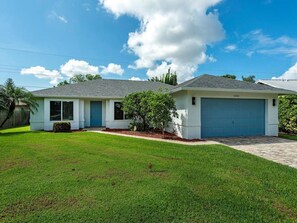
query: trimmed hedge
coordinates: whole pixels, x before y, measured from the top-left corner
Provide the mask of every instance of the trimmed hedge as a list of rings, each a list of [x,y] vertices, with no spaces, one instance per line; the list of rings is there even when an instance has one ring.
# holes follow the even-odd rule
[[[71,126],[70,122],[57,122],[53,124],[53,132],[70,132],[71,130]]]
[[[280,131],[287,133],[296,134],[297,134],[297,96],[295,95],[290,95],[286,96],[280,96],[279,99],[279,125]]]

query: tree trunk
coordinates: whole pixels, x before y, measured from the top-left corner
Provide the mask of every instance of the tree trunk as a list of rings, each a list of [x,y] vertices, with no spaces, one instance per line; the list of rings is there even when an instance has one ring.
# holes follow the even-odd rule
[[[2,123],[1,122],[0,128],[3,128],[3,126],[7,121],[9,119],[9,115],[8,114]]]
[[[1,129],[3,126],[7,121],[11,116],[12,118],[13,113],[14,115],[15,108],[16,106],[14,101],[11,101],[10,105],[9,106],[9,110],[5,119],[1,124],[0,127]]]

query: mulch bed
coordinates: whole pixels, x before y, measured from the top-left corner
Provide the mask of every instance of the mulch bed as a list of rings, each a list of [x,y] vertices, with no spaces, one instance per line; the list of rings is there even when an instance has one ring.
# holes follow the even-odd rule
[[[146,132],[132,131],[128,129],[107,129],[109,128],[105,129],[102,131],[127,135],[138,136],[150,138],[154,138],[163,139],[180,141],[187,142],[196,142],[205,141],[203,140],[198,139],[194,139],[188,140],[190,139],[184,139],[179,137],[172,133],[166,132],[165,131],[164,135],[160,132],[150,131]]]

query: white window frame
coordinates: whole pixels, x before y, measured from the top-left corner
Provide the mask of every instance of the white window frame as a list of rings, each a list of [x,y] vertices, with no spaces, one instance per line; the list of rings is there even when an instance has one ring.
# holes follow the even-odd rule
[[[74,121],[74,101],[72,100],[49,100],[49,118],[50,122],[54,122],[69,121]],[[51,102],[61,102],[61,119],[59,120],[51,120]],[[72,120],[66,119],[64,119],[63,114],[63,102],[72,102],[73,104],[73,118]]]
[[[122,101],[114,101],[113,106],[113,117],[114,121],[122,121],[129,120],[125,118],[125,113],[123,110],[123,119],[115,119],[115,108],[116,108],[115,104],[117,103],[121,103],[122,105]]]

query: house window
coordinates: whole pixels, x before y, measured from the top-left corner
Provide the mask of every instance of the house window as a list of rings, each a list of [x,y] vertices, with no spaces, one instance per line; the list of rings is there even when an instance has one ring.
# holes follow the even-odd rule
[[[69,121],[73,120],[73,102],[71,101],[50,101],[50,121]]]
[[[50,121],[60,121],[61,119],[61,101],[51,101],[50,104]]]
[[[71,102],[63,101],[63,120],[73,120],[73,102]]]
[[[124,113],[122,109],[122,103],[120,102],[115,102],[114,105],[114,120],[124,120]]]

